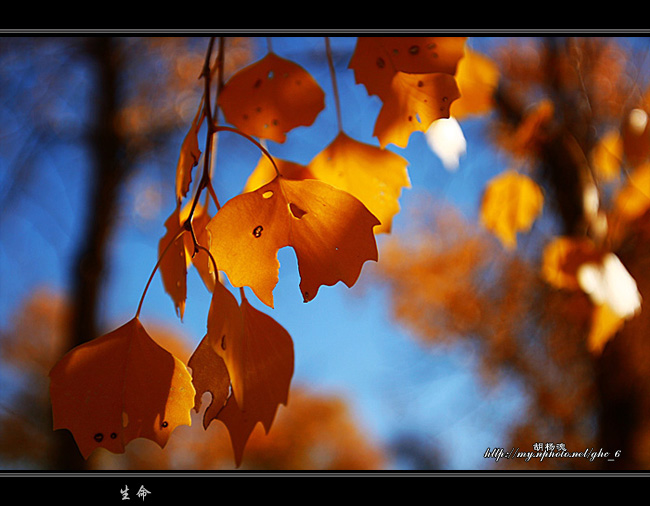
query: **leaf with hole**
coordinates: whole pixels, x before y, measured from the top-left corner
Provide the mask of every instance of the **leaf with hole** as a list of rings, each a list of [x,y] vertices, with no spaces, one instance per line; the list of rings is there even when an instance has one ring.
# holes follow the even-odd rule
[[[368,260],[377,260],[378,254],[373,228],[381,223],[356,197],[318,180],[289,180],[280,176],[254,191],[238,195],[227,202],[206,226],[211,236],[210,250],[220,270],[224,270],[233,286],[249,286],[260,300],[273,308],[273,291],[278,281],[279,274],[278,249],[289,246],[295,250],[301,279],[300,288],[305,302],[312,300],[322,285],[333,285],[341,280],[349,287],[355,284],[360,274],[363,263]]]

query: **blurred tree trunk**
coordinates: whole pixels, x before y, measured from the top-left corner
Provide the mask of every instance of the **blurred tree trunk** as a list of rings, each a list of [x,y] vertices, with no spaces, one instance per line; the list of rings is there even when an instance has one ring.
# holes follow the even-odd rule
[[[66,350],[80,345],[98,336],[98,304],[100,300],[102,285],[106,272],[106,248],[117,214],[117,201],[121,185],[128,171],[124,155],[124,148],[116,127],[119,105],[118,80],[121,62],[113,39],[105,37],[92,37],[80,40],[91,63],[91,68],[94,72],[95,91],[93,113],[93,127],[88,143],[93,165],[89,172],[92,178],[88,195],[84,229],[75,260],[71,268],[71,300],[72,304],[71,325]],[[51,466],[59,470],[83,470],[86,465],[69,431],[56,431],[57,442]]]

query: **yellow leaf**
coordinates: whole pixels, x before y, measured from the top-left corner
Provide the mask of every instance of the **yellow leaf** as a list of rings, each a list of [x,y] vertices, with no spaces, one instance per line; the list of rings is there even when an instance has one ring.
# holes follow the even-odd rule
[[[126,444],[138,437],[147,438],[164,447],[175,426],[191,424],[190,411],[194,403],[195,391],[188,371],[183,363],[152,340],[138,319],[134,318],[116,330],[75,348],[65,355],[50,372],[54,430],[67,429],[71,431],[82,454],[86,458],[99,446],[115,453],[123,453]]]
[[[391,143],[399,147],[406,147],[411,133],[418,131],[425,133],[434,121],[441,118],[450,118],[450,104],[460,96],[455,79],[452,75],[442,73],[422,74],[409,74],[398,72],[394,76],[390,84],[389,92],[382,97],[383,105],[377,118],[373,134],[378,138],[381,148]]]
[[[604,303],[595,306],[592,317],[591,327],[587,339],[587,347],[592,353],[599,354],[601,353],[606,343],[613,338],[623,325],[625,320],[613,311],[608,304]]]
[[[410,134],[415,131],[425,132],[436,119],[449,117],[449,107],[460,96],[454,75],[459,61],[463,55],[466,37],[359,37],[349,67],[354,70],[356,82],[364,84],[369,94],[379,96],[383,104],[375,125],[374,134],[383,148],[390,142],[402,148],[407,145]]]
[[[286,140],[286,133],[299,126],[310,126],[324,107],[324,93],[318,84],[306,70],[295,63],[269,52],[265,57],[238,72],[227,82],[219,96],[219,104],[227,121],[247,134],[281,143]]]
[[[626,222],[636,219],[646,212],[650,207],[650,163],[645,163],[632,170],[625,184],[616,195],[614,201],[614,209],[617,215],[617,218]]]
[[[176,171],[176,197],[179,202],[185,197],[189,189],[192,178],[192,169],[198,164],[201,154],[198,142],[198,129],[200,128],[199,113],[197,113],[185,138],[182,144]]]
[[[598,142],[594,148],[591,157],[593,167],[598,177],[603,181],[609,182],[614,180],[619,176],[623,155],[623,149],[622,140],[618,131],[614,130],[605,134]]]
[[[245,185],[243,192],[253,191],[270,182],[275,178],[276,174],[275,168],[266,156],[262,156],[259,161],[258,164],[249,177]],[[287,179],[299,180],[304,179],[314,179],[315,177],[306,166],[286,160],[273,158],[280,174]]]
[[[521,231],[528,231],[535,220],[541,213],[543,205],[543,194],[540,187],[532,179],[513,170],[507,170],[490,180],[486,188],[481,205],[480,215],[482,224],[497,236],[504,246],[509,249],[516,247],[516,234]]]
[[[340,132],[332,142],[309,163],[308,167],[311,173],[319,180],[325,182],[358,198],[382,224],[375,228],[375,233],[387,233],[391,231],[392,219],[399,211],[399,198],[403,187],[411,187],[407,169],[407,161],[397,154],[374,146],[359,142]]]
[[[260,300],[273,308],[273,290],[278,281],[279,263],[276,255],[280,248],[291,246],[296,252],[301,279],[300,288],[305,302],[312,300],[321,285],[332,285],[342,280],[349,287],[355,283],[366,260],[377,260],[378,255],[373,229],[379,222],[358,199],[321,181],[313,180],[288,180],[279,175],[271,182],[254,191],[241,194],[228,201],[206,226],[211,236],[210,250],[220,270],[224,270],[233,286],[249,286]]]
[[[484,114],[490,111],[494,105],[493,95],[498,85],[500,75],[497,67],[491,59],[466,47],[464,56],[459,62],[456,77],[461,97],[451,104],[450,115],[457,119],[461,119],[474,114]]]

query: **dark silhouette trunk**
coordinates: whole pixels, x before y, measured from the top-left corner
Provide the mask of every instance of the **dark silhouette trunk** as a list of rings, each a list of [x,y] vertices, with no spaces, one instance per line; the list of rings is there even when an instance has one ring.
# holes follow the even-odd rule
[[[116,129],[116,119],[119,107],[118,80],[120,73],[120,62],[113,39],[104,37],[91,37],[83,41],[94,72],[95,91],[92,106],[93,130],[88,144],[90,149],[92,166],[89,173],[92,178],[88,195],[83,234],[76,257],[71,268],[72,285],[71,301],[72,305],[71,324],[67,349],[71,349],[93,339],[98,336],[98,308],[101,297],[102,283],[106,275],[106,248],[115,220],[118,195],[127,170],[122,153],[123,149],[119,134]],[[69,431],[63,430],[54,432],[57,438],[57,448],[54,454],[52,467],[59,470],[82,470],[86,468],[86,462],[82,457]]]

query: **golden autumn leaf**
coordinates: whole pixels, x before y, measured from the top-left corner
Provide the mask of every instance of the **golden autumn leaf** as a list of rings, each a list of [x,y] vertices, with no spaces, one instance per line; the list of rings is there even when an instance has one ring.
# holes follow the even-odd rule
[[[266,156],[262,156],[257,165],[247,180],[243,192],[253,191],[270,182],[276,177],[276,169]],[[278,171],[284,178],[293,180],[312,179],[316,179],[307,166],[294,162],[282,159],[274,158]]]
[[[159,267],[164,288],[173,300],[178,318],[183,319],[187,295],[187,263],[185,245],[183,237],[177,237],[181,229],[180,206],[176,206],[165,222],[166,232],[159,242],[158,251],[160,262]]]
[[[383,148],[390,142],[400,147],[405,147],[412,132],[417,131],[426,132],[435,119],[448,118],[451,104],[460,96],[455,77],[458,62],[462,57],[466,37],[359,37],[349,67],[354,70],[356,82],[364,84],[369,94],[378,96],[383,104],[376,121],[374,133]]]
[[[646,212],[650,207],[650,162],[640,165],[632,170],[624,186],[619,189],[614,198],[614,210],[617,219],[626,222],[636,219]]]
[[[459,62],[456,74],[456,79],[461,96],[451,104],[450,115],[459,120],[471,115],[484,114],[490,111],[494,107],[493,95],[498,85],[500,75],[496,64],[489,58],[466,47],[464,56]]]
[[[270,52],[263,58],[239,71],[226,83],[219,96],[219,104],[227,121],[247,134],[281,143],[285,141],[287,133],[298,126],[310,126],[324,107],[324,93],[318,84],[306,70],[297,64]]]
[[[186,135],[182,144],[177,164],[176,175],[176,197],[179,202],[185,197],[189,189],[192,178],[192,169],[198,164],[201,154],[198,141],[198,130],[200,127],[200,123],[199,119],[200,113],[197,113]]]
[[[317,180],[290,180],[278,175],[274,180],[258,189],[232,198],[221,208],[206,226],[212,237],[210,250],[220,270],[224,271],[233,285],[238,287],[249,286],[260,300],[273,308],[273,290],[278,282],[279,264],[276,254],[280,248],[290,246],[295,250],[301,279],[300,288],[305,302],[312,300],[322,285],[333,285],[341,280],[350,288],[356,281],[366,260],[377,260],[378,255],[373,228],[381,223],[356,197]]]
[[[612,130],[603,135],[598,141],[591,154],[591,161],[595,172],[600,180],[608,182],[614,180],[619,176],[623,157],[623,149],[622,140],[620,134],[617,130]]]
[[[213,400],[204,415],[203,425],[207,428],[212,419],[219,419],[228,427],[238,466],[241,459],[246,442],[257,423],[261,422],[268,434],[279,404],[287,404],[290,385],[294,368],[293,342],[287,331],[272,318],[252,307],[244,296],[240,306],[233,295],[220,283],[216,283],[208,317],[208,333],[191,358],[189,366],[198,372],[194,379],[197,395],[195,407],[197,411],[201,395],[207,391],[211,393]],[[228,385],[232,385],[232,395],[229,396]]]
[[[72,433],[82,455],[86,458],[99,446],[115,453],[123,453],[126,444],[138,437],[149,439],[164,447],[171,433],[178,425],[191,425],[190,411],[194,403],[195,391],[185,364],[152,340],[137,317],[117,329],[70,351],[50,371],[50,391],[52,402],[54,430],[67,429]]]
[[[563,236],[554,238],[545,246],[542,261],[542,276],[550,285],[557,288],[574,290],[580,288],[577,277],[579,267],[586,262],[595,262],[600,260],[602,254],[590,239],[585,237],[575,237]]]
[[[391,231],[392,219],[399,211],[399,198],[403,187],[410,188],[410,181],[407,170],[407,161],[396,153],[354,140],[343,132],[339,132],[335,139],[308,164],[308,169],[317,179],[349,193],[359,199],[381,223],[375,229],[375,233],[387,233]]]
[[[399,72],[395,74],[390,86],[390,93],[382,97],[383,105],[376,121],[373,133],[378,139],[382,148],[391,143],[399,147],[406,147],[410,136],[415,131],[426,132],[433,122],[438,119],[450,117],[449,109],[452,102],[460,96],[455,79],[451,75],[439,73],[429,74],[408,74]]]
[[[542,190],[532,179],[513,170],[507,170],[490,180],[485,190],[481,204],[480,217],[482,224],[489,230],[494,233],[506,248],[511,249],[516,247],[516,234],[521,231],[528,231],[542,210],[544,200]]]
[[[193,381],[196,391],[195,411],[199,413],[201,398],[208,391],[211,395],[212,399],[203,416],[203,426],[205,430],[213,420],[220,420],[228,430],[237,468],[241,463],[245,448],[248,440],[259,420],[242,412],[237,403],[234,395],[230,395],[230,380],[225,363],[219,354],[215,351],[206,335],[200,343],[190,359],[188,366],[193,369]]]
[[[600,354],[608,341],[612,339],[615,335],[622,327],[625,321],[624,318],[614,312],[607,303],[603,303],[595,306],[592,314],[591,325],[587,339],[587,347],[589,351],[595,354]]]

